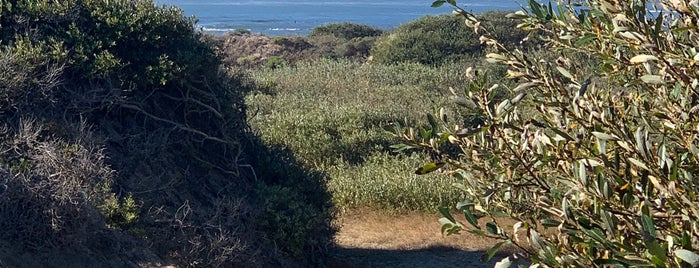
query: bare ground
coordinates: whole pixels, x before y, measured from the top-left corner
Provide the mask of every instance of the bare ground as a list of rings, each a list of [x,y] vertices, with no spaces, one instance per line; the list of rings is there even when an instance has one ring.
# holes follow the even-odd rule
[[[445,237],[440,232],[439,215],[420,213],[397,214],[393,215],[385,212],[369,210],[360,210],[342,215],[338,220],[341,229],[335,237],[336,246],[331,252],[331,256],[328,266],[340,268],[361,267],[491,267],[509,253],[514,252],[514,248],[503,248],[504,253],[497,254],[490,262],[482,263],[481,259],[485,251],[499,241],[478,236],[468,233]],[[514,222],[502,219],[501,224],[510,226]]]

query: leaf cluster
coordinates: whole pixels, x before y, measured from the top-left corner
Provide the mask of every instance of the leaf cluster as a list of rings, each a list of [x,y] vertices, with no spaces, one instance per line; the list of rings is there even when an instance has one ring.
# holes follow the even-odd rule
[[[696,27],[699,9],[695,2],[684,1],[632,2],[604,1],[587,1],[581,6],[560,2],[543,6],[535,1],[529,1],[530,8],[507,16],[519,20],[518,27],[530,33],[529,38],[540,38],[558,58],[552,61],[531,52],[508,48],[491,35],[476,17],[450,1],[436,1],[435,5],[450,3],[470,26],[483,33],[480,38],[496,51],[485,56],[487,61],[508,67],[507,76],[517,82],[517,86],[506,88],[509,96],[503,100],[493,99],[493,93],[500,85],[469,87],[465,92],[451,91],[462,108],[483,115],[483,121],[476,125],[463,125],[439,114],[432,115],[429,129],[398,128],[395,132],[406,140],[405,146],[428,148],[454,169],[451,173],[462,181],[458,186],[471,197],[455,207],[464,214],[468,224],[461,223],[452,216],[450,210],[443,210],[443,233],[452,234],[466,230],[478,234],[502,239],[504,244],[515,244],[522,251],[502,260],[497,267],[505,267],[524,257],[534,265],[591,267],[664,266],[678,267],[699,265],[696,222],[699,215],[696,174],[699,169],[699,153],[697,143],[699,72],[696,63],[699,58],[695,47],[699,34]],[[498,224],[492,212],[504,212],[519,221],[510,231]],[[493,220],[484,227],[479,225],[475,215],[488,215]],[[457,156],[443,152],[446,145],[457,145],[461,150]],[[592,61],[574,61],[578,54],[588,55]],[[585,63],[594,63],[593,72],[587,67]]]

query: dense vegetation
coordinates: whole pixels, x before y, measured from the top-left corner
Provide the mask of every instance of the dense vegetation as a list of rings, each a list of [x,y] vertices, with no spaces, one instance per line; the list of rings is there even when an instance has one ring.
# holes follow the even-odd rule
[[[250,125],[267,144],[282,144],[307,167],[327,173],[329,177],[328,184],[333,193],[336,206],[343,210],[359,206],[368,206],[385,209],[416,209],[433,210],[439,204],[445,205],[460,198],[450,187],[454,180],[437,176],[421,178],[403,168],[419,164],[420,157],[408,155],[394,156],[390,147],[398,141],[384,129],[393,119],[409,117],[412,122],[425,118],[419,111],[431,108],[430,99],[443,104],[447,102],[437,85],[457,85],[465,81],[459,75],[463,68],[455,65],[442,68],[435,68],[416,64],[382,65],[364,64],[347,60],[327,60],[298,63],[296,68],[258,70],[252,75],[261,88],[246,97]],[[425,184],[425,180],[432,180],[435,184]]]
[[[194,29],[194,21],[184,17],[179,9],[158,7],[151,1],[119,0],[115,1],[72,0],[68,1],[0,1],[0,69],[0,185],[0,221],[2,245],[11,245],[19,252],[71,251],[88,252],[97,259],[127,254],[132,246],[185,266],[203,266],[260,265],[292,259],[296,262],[317,261],[332,235],[330,201],[321,177],[302,169],[281,150],[265,147],[247,132],[244,96],[252,87],[244,75],[224,70],[213,46]],[[158,259],[129,257],[127,262],[158,263]],[[22,256],[4,256],[5,261],[19,263]],[[269,162],[277,163],[272,170]]]
[[[530,31],[530,37],[540,37],[547,49],[559,56],[554,62],[541,54],[506,47],[474,15],[457,6],[455,1],[434,1],[434,6],[451,4],[473,30],[484,34],[479,38],[495,50],[486,56],[487,60],[507,67],[508,76],[518,83],[512,87],[504,87],[475,74],[465,90],[452,91],[454,97],[466,110],[483,115],[478,124],[463,124],[437,113],[429,117],[428,128],[396,128],[395,133],[406,138],[401,149],[426,148],[438,156],[419,170],[427,173],[447,165],[462,182],[457,186],[470,196],[455,206],[465,217],[465,222],[456,221],[449,209],[443,209],[442,232],[453,235],[467,229],[473,233],[503,239],[488,254],[488,259],[504,244],[514,244],[522,251],[500,261],[497,267],[508,267],[516,260],[524,258],[536,266],[565,267],[699,267],[697,220],[699,216],[696,173],[699,168],[697,126],[699,71],[697,60],[699,5],[696,1],[586,1],[586,6],[581,7],[559,1],[558,7],[540,5],[535,1],[529,1],[532,10],[515,12],[507,17],[518,19],[519,28]],[[493,212],[506,213],[518,221],[512,230],[500,225]],[[505,88],[506,99],[496,99],[494,91]],[[485,225],[479,224],[477,218],[485,216],[490,219]],[[455,146],[460,147],[456,153],[449,150]],[[587,60],[578,60],[584,54]]]
[[[332,192],[335,206],[341,211],[362,207],[396,211],[418,210],[433,211],[439,206],[461,201],[465,196],[450,185],[458,181],[453,178],[438,175],[418,176],[406,168],[418,165],[420,158],[430,156],[423,152],[395,152],[392,146],[401,141],[385,130],[396,122],[422,122],[425,118],[425,112],[444,105],[457,106],[450,102],[450,95],[445,93],[449,87],[460,88],[469,81],[464,75],[469,67],[489,68],[488,77],[493,81],[501,81],[505,70],[475,59],[478,53],[457,55],[467,60],[456,62],[441,61],[440,66],[398,61],[385,63],[379,61],[353,57],[343,58],[314,56],[284,68],[254,68],[251,75],[259,87],[247,96],[249,123],[257,135],[268,145],[280,145],[288,149],[304,166],[328,175],[328,187]],[[373,36],[379,31],[372,31],[361,25],[341,24],[320,26],[301,40],[311,40],[317,35],[332,32],[342,37],[351,33],[353,38],[361,38],[357,33]],[[434,20],[455,21],[453,17],[446,16],[436,17],[428,16],[393,30],[417,37],[434,26]],[[434,49],[449,39],[457,38],[458,34],[451,34],[421,41]],[[486,13],[482,18],[494,21],[506,13]],[[465,113],[449,115],[478,120],[477,116]],[[510,31],[505,37],[523,36],[522,32]],[[394,49],[391,53],[404,56],[405,49]],[[386,33],[378,38],[383,40],[394,33]]]
[[[527,12],[472,14],[456,7],[460,16],[427,16],[387,32],[362,25],[346,23],[319,26],[307,36],[269,38],[240,31],[219,37],[203,36],[177,8],[161,8],[146,0],[73,0],[65,1],[0,1],[0,229],[0,247],[15,246],[15,252],[36,252],[67,249],[96,256],[119,254],[138,264],[170,261],[183,266],[317,266],[331,241],[333,212],[363,207],[395,211],[444,209],[443,232],[451,234],[465,230],[505,240],[488,253],[490,258],[503,244],[515,244],[522,250],[502,261],[503,266],[521,258],[548,266],[655,265],[696,265],[697,215],[694,174],[697,170],[696,113],[696,6],[667,4],[668,12],[656,18],[646,16],[647,6],[592,5],[589,10],[537,8]],[[514,229],[498,225],[495,213],[520,220]],[[450,214],[458,209],[467,219],[462,223]],[[482,227],[475,218],[488,216],[491,221]],[[436,0],[435,5],[456,3]]]

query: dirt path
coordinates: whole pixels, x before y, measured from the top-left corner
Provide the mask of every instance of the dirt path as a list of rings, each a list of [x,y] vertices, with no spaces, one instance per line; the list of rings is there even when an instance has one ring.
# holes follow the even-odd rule
[[[344,215],[337,221],[341,228],[335,239],[338,247],[332,250],[332,257],[328,266],[333,267],[442,267],[493,267],[494,263],[503,258],[505,254],[497,256],[491,261],[485,264],[480,261],[486,250],[498,241],[465,233],[460,235],[443,237],[440,232],[440,224],[436,221],[441,217],[436,214],[426,214],[412,213],[405,215],[392,215],[382,212],[363,210]]]

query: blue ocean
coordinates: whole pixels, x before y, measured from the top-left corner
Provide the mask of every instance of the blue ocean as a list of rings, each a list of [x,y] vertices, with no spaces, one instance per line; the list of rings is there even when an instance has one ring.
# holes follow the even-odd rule
[[[429,14],[433,15],[449,13],[453,10],[447,5],[437,8],[430,7],[432,0],[341,0],[319,1],[300,0],[294,1],[284,0],[155,0],[159,5],[172,5],[177,6],[183,10],[187,16],[195,16],[198,20],[198,26],[205,31],[215,33],[222,33],[239,29],[245,29],[255,33],[261,33],[274,36],[281,35],[305,35],[316,26],[338,22],[351,22],[369,25],[383,29],[391,29],[410,21]],[[477,13],[492,10],[519,10],[522,6],[526,6],[526,1],[506,0],[491,0],[487,1],[461,0],[460,4],[464,9]]]

